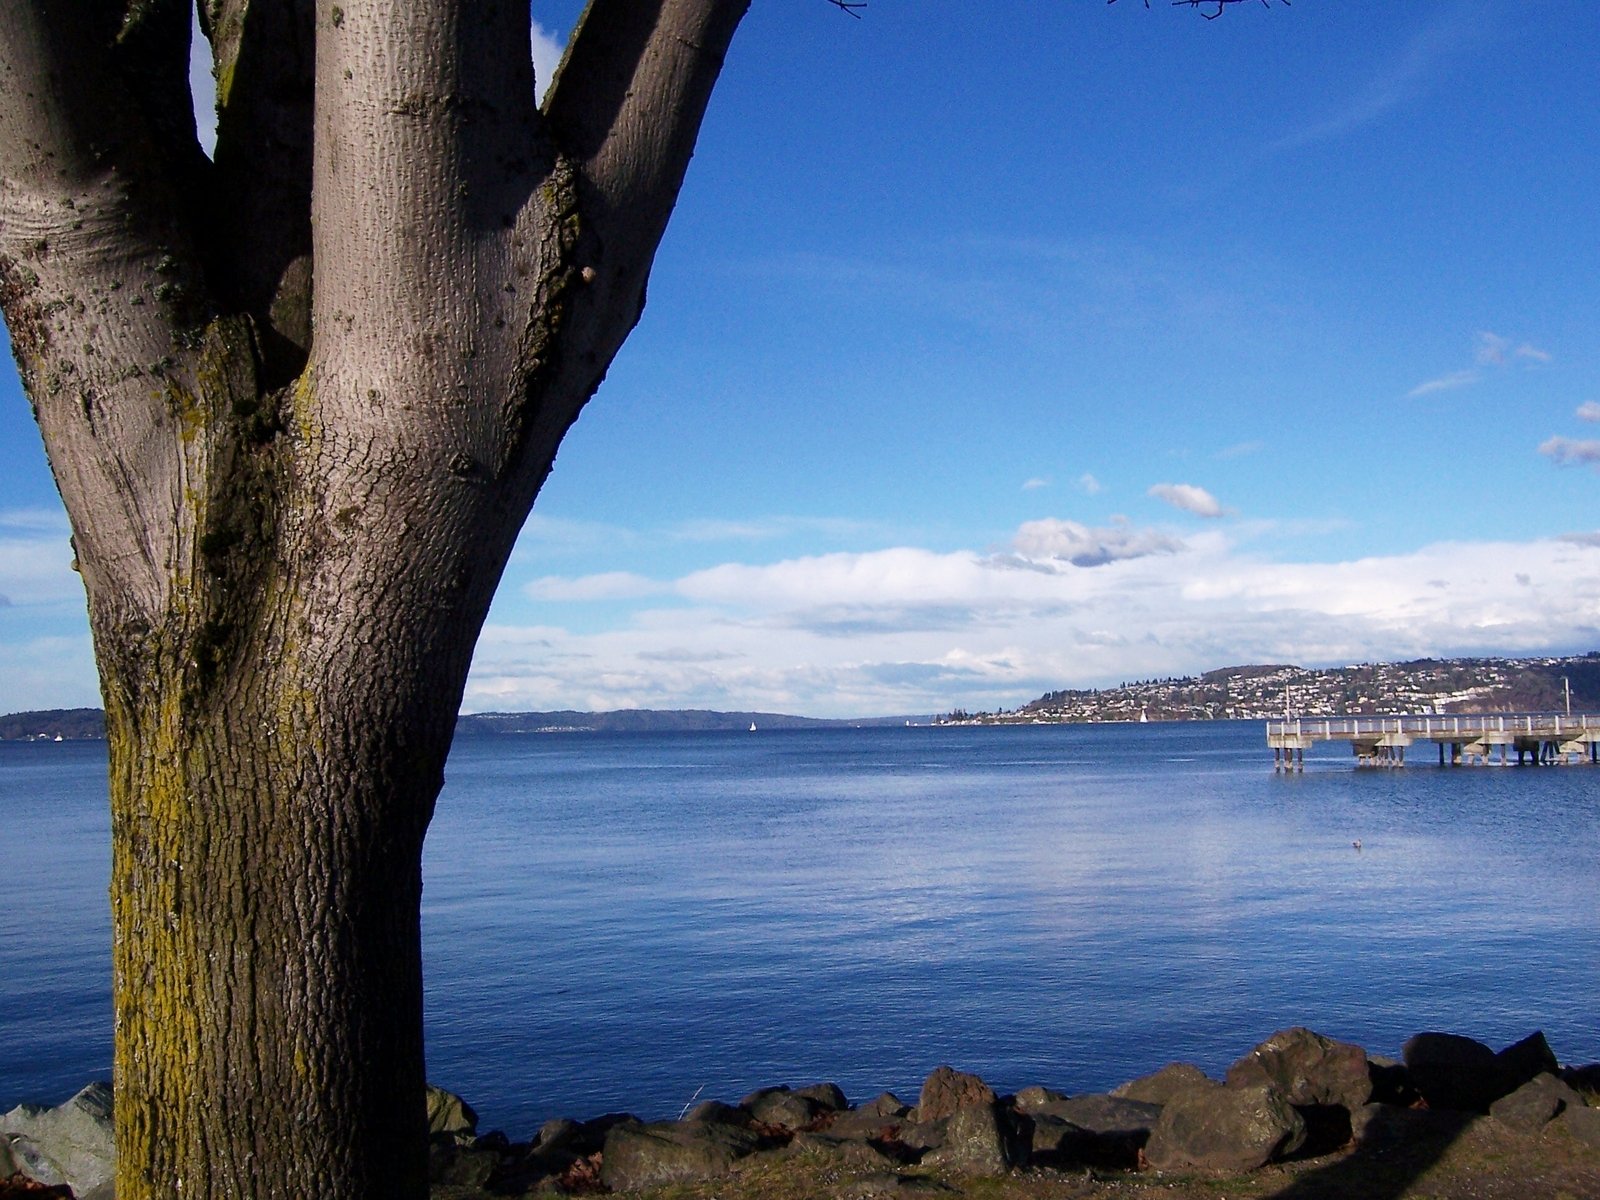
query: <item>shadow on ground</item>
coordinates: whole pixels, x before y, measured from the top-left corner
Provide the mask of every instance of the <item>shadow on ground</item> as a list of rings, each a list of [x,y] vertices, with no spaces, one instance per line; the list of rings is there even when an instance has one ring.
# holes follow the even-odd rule
[[[1346,1156],[1298,1175],[1290,1184],[1262,1200],[1401,1200],[1424,1174],[1433,1169],[1476,1119],[1467,1113],[1405,1109],[1385,1106],[1369,1119],[1356,1148]]]

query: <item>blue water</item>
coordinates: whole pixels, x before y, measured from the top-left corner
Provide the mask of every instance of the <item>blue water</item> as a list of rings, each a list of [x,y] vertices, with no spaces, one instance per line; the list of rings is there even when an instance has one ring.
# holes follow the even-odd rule
[[[1074,1093],[1108,1087],[1178,1058],[1217,1072],[1277,1028],[1300,1023],[1388,1054],[1422,1028],[1465,1032],[1499,1046],[1541,1027],[1565,1062],[1600,1060],[1599,770],[1585,767],[1358,770],[1334,747],[1309,757],[1305,775],[1274,775],[1260,724],[1198,725],[845,730],[654,736],[566,734],[463,738],[454,749],[425,857],[424,932],[430,1078],[470,1098],[490,1125],[524,1137],[549,1115],[675,1115],[695,1093],[732,1100],[759,1085],[832,1079],[858,1100],[887,1087],[908,1094],[941,1061],[978,1072],[1002,1091],[1040,1082]],[[57,1100],[110,1070],[108,832],[101,746],[0,743],[0,1109],[22,1099]]]

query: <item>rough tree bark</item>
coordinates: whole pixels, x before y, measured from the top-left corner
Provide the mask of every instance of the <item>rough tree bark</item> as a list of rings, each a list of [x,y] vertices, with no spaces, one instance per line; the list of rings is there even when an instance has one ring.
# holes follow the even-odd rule
[[[0,7],[0,305],[72,526],[101,676],[111,750],[118,1197],[402,1197],[426,1195],[419,928],[420,855],[475,640],[510,549],[562,439],[640,314],[647,276],[726,48],[749,0],[592,0],[542,110],[535,105],[526,4],[465,0],[207,0],[200,16],[215,55],[220,121],[214,164],[198,148],[187,86],[188,0],[9,0]]]

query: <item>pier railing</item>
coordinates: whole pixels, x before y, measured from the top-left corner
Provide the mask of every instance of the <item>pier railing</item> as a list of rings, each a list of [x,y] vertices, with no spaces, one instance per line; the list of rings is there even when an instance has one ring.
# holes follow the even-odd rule
[[[1573,740],[1600,735],[1600,715],[1594,714],[1424,714],[1381,716],[1303,717],[1268,722],[1267,738],[1294,737],[1316,740],[1361,740],[1396,735],[1431,741],[1476,741],[1489,734],[1509,734],[1529,738]]]

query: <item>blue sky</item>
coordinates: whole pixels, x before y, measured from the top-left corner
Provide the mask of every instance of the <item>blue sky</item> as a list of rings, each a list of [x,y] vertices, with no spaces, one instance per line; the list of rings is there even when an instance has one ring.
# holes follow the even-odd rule
[[[1600,225],[1591,214],[1600,188],[1600,7],[1568,0],[1236,5],[1216,22],[1160,3],[873,0],[856,21],[820,0],[756,0],[735,44],[653,276],[646,316],[564,446],[496,599],[467,690],[467,710],[641,707],[762,709],[839,716],[1011,707],[1046,691],[1268,660],[1320,665],[1436,654],[1553,653],[1600,649]],[[25,402],[8,368],[0,395],[0,668],[10,709],[97,703],[80,587],[68,568],[67,530]],[[554,52],[578,6],[535,3],[532,16]]]

